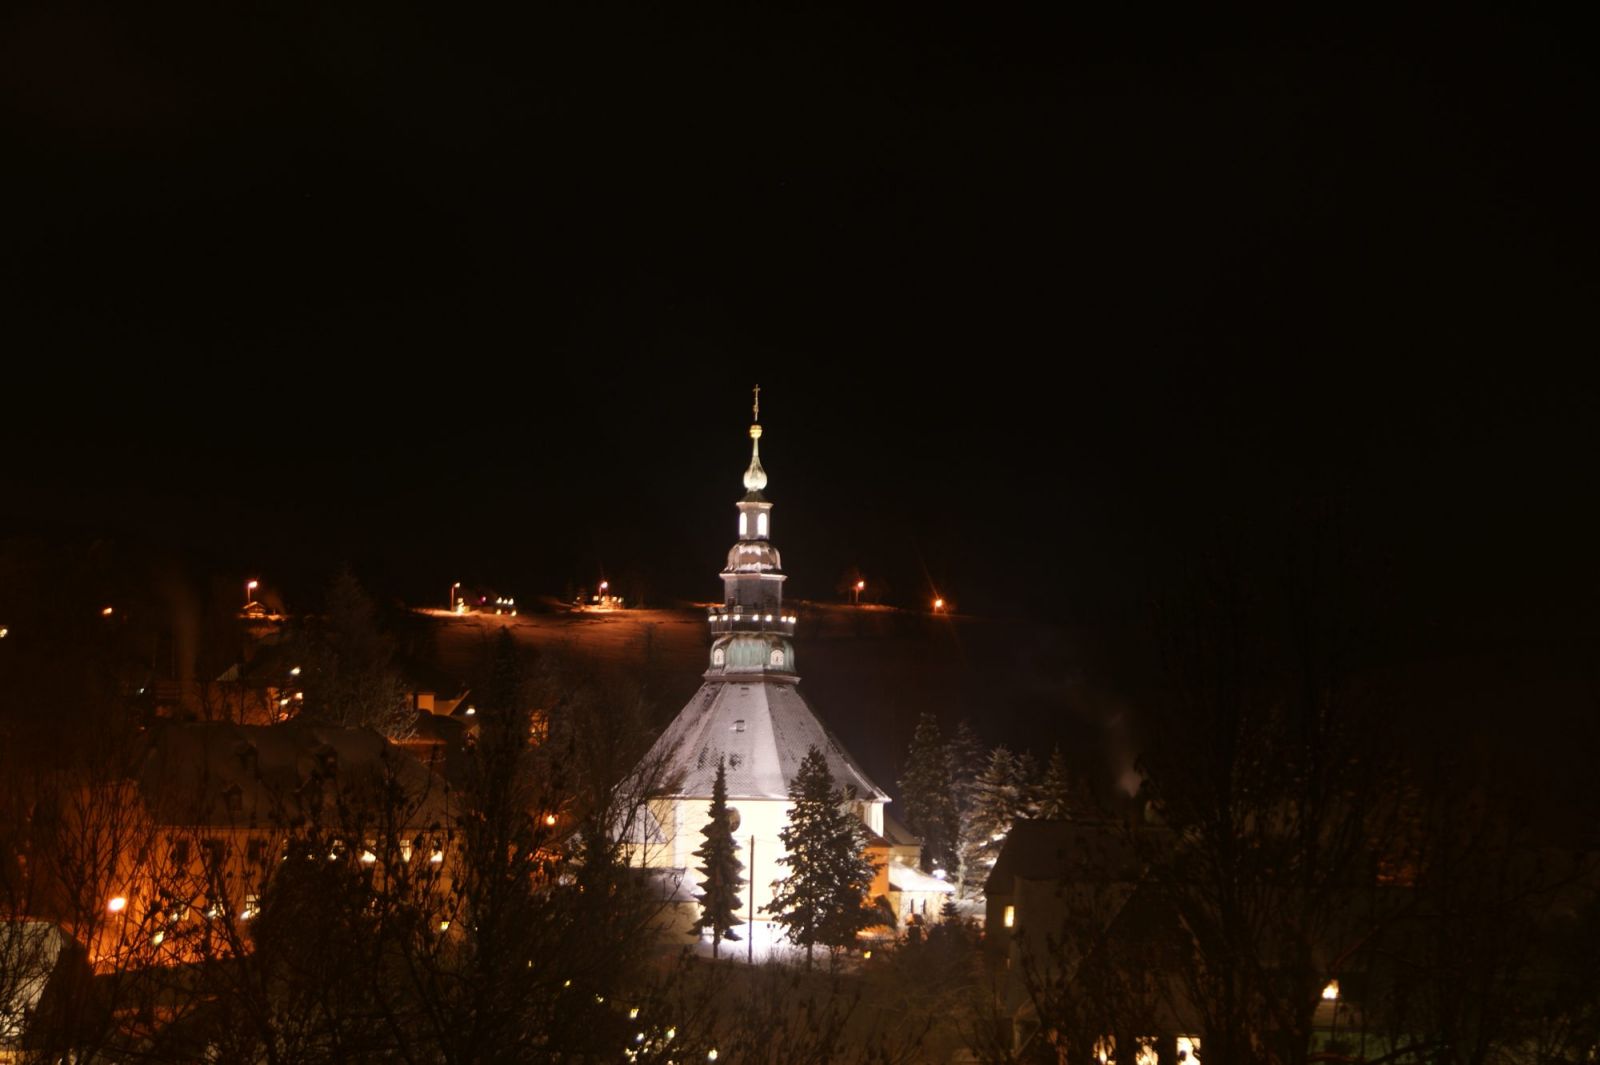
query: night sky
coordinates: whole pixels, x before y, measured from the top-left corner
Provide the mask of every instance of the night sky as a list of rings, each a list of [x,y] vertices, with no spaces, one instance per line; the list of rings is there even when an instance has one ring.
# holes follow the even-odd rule
[[[749,387],[759,382],[776,531],[795,595],[825,599],[856,565],[895,602],[920,606],[936,588],[969,613],[1076,625],[1114,644],[1187,560],[1220,552],[1262,562],[1309,524],[1332,534],[1371,601],[1375,654],[1400,661],[1542,653],[1593,661],[1600,516],[1595,484],[1596,72],[1584,34],[1511,16],[1325,25],[1030,16],[992,6],[889,14],[534,5],[517,15],[324,4],[50,5],[4,16],[0,68],[10,160],[3,169],[6,408],[0,532],[122,536],[262,577],[305,603],[343,561],[383,593],[437,601],[457,578],[532,596],[615,575],[660,602],[713,596],[746,461]]]

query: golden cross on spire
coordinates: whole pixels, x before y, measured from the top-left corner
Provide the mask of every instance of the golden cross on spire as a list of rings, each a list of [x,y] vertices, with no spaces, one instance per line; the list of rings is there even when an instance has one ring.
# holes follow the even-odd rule
[[[753,420],[759,423],[759,401],[760,385],[755,385],[753,391],[754,398],[753,403]]]

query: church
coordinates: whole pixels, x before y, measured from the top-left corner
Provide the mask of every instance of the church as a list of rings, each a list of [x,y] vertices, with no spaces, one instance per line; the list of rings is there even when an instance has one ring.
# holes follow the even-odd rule
[[[772,505],[763,493],[769,481],[760,460],[759,392],[757,388],[750,461],[743,478],[744,494],[737,504],[737,537],[721,573],[724,594],[707,618],[712,642],[702,685],[653,746],[640,767],[658,780],[649,804],[650,838],[639,846],[635,861],[649,868],[682,872],[680,898],[693,897],[699,889],[694,851],[701,845],[718,762],[725,759],[728,803],[746,880],[739,918],[757,921],[756,935],[770,941],[763,910],[772,900],[772,882],[785,876],[784,849],[778,836],[790,813],[789,791],[801,762],[812,745],[822,750],[835,783],[849,794],[856,814],[879,840],[883,837],[886,793],[871,781],[814,713],[801,693],[793,639],[797,618],[783,604],[784,575],[778,551],[772,541]]]

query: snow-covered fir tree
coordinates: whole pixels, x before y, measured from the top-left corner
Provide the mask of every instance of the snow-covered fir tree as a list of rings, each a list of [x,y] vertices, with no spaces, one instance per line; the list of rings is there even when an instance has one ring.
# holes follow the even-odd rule
[[[951,789],[956,809],[956,830],[953,850],[956,856],[956,880],[961,897],[972,897],[977,891],[968,891],[966,885],[968,878],[965,863],[972,840],[972,808],[975,782],[988,760],[985,749],[967,721],[963,719],[958,724],[947,744],[951,773]],[[979,890],[988,871],[978,869],[974,874]]]
[[[718,957],[721,939],[736,941],[740,938],[731,929],[740,922],[735,915],[740,906],[740,888],[745,882],[741,874],[743,868],[733,836],[727,800],[725,760],[719,759],[713,789],[708,822],[702,830],[704,841],[694,853],[700,859],[701,891],[697,898],[701,906],[701,916],[692,932],[697,936],[709,929],[713,936],[713,958]]]
[[[868,837],[865,825],[845,807],[846,797],[836,788],[822,751],[813,745],[800,765],[789,794],[793,806],[787,825],[778,834],[788,854],[779,861],[789,869],[788,878],[773,883],[774,900],[766,909],[785,930],[791,942],[806,948],[809,967],[814,946],[841,947],[852,945],[858,932],[882,919],[865,902],[875,869],[866,852]]]
[[[958,844],[960,829],[959,795],[955,783],[950,748],[941,734],[936,716],[925,711],[920,718],[909,748],[904,771],[899,781],[907,826],[922,839],[921,863],[925,872],[940,868],[953,874],[959,865]]]
[[[1053,751],[1039,789],[1037,817],[1044,819],[1059,820],[1070,819],[1074,801],[1075,784],[1061,749],[1058,745]]]
[[[962,893],[967,897],[975,897],[982,893],[984,881],[1015,821],[1032,815],[1034,783],[1028,776],[1032,758],[1025,756],[1019,758],[1002,744],[991,751],[986,765],[974,783],[964,833]]]

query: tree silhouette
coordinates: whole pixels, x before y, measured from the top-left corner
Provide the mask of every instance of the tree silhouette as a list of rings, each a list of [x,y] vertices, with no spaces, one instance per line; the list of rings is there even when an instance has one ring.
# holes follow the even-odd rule
[[[734,913],[739,907],[739,889],[745,882],[741,875],[743,864],[737,856],[727,801],[725,761],[719,760],[714,783],[708,822],[702,830],[704,841],[694,855],[701,860],[702,890],[698,897],[702,913],[691,934],[700,935],[708,927],[713,933],[713,958],[718,957],[721,939],[738,940],[731,928],[739,922]]]
[[[912,739],[900,785],[908,827],[922,838],[921,864],[925,872],[939,867],[954,873],[959,861],[956,846],[959,829],[959,813],[950,748],[941,734],[937,719],[932,713],[923,712]]]

